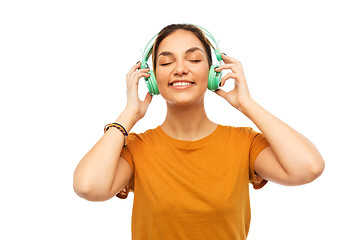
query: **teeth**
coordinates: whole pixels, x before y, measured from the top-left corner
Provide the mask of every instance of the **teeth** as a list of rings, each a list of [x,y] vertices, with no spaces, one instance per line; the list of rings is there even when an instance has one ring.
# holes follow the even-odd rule
[[[172,86],[185,86],[190,85],[193,83],[185,82],[177,82],[172,84],[174,85]]]

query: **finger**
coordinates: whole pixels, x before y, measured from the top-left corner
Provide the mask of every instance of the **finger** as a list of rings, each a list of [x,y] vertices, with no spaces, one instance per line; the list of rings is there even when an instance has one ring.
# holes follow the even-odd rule
[[[227,54],[222,53],[222,58],[225,64],[226,63],[233,63],[235,59],[236,60],[237,59],[230,58],[232,57],[225,55]]]
[[[150,69],[148,68],[140,68],[142,69],[137,69],[132,73],[130,74],[133,74],[145,72],[149,72]]]
[[[146,72],[139,72],[141,71],[134,73],[129,79],[128,81],[131,86],[132,83],[136,83],[137,84],[140,78],[144,77],[148,78],[146,77],[150,77],[150,74]]]
[[[222,87],[228,79],[232,78],[233,79],[238,79],[239,77],[240,76],[236,73],[230,72],[231,73],[227,73],[221,80],[221,82],[220,86]]]
[[[224,62],[224,63],[228,64],[226,63],[232,63],[242,68],[241,62],[238,60],[232,57],[228,56],[224,54],[222,54],[222,55]]]
[[[134,64],[126,75],[127,78],[131,76],[131,74],[135,72],[137,68],[138,69],[140,67],[141,63],[139,60],[135,65]]]
[[[221,89],[216,89],[218,90],[214,91],[216,94],[224,98],[225,98],[225,97],[228,92],[225,91]]]
[[[225,65],[220,65],[220,66],[214,69],[217,72],[219,72],[225,69],[229,69],[233,71],[234,72],[238,72],[241,70],[235,66],[237,65],[231,64],[223,64]]]
[[[139,61],[134,65],[133,66],[130,70],[129,73],[133,72],[141,66],[141,62]]]
[[[135,72],[132,76],[132,79],[138,80],[142,77],[150,77],[150,74],[147,72],[143,72],[137,71],[139,72]]]
[[[149,68],[144,68],[146,69],[141,69],[137,70],[134,72],[128,74],[127,77],[130,79],[137,78],[139,74],[140,75],[141,75],[145,73],[145,74],[149,74]]]
[[[234,62],[238,61],[238,60],[223,53],[222,54],[223,60],[226,59],[227,61]]]
[[[147,92],[147,94],[144,100],[144,102],[147,106],[148,105],[151,103],[153,95],[150,94],[150,92]]]

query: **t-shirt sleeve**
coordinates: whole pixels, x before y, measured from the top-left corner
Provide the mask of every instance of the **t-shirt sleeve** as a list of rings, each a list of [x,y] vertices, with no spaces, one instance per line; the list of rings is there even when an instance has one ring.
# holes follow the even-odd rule
[[[131,177],[129,182],[125,187],[124,189],[119,192],[116,196],[119,198],[124,199],[126,199],[129,193],[129,192],[133,192],[134,188],[134,170],[135,166],[133,156],[131,152],[131,150],[136,143],[135,144],[136,138],[136,134],[134,133],[130,133],[126,141],[126,145],[122,150],[120,156],[125,159],[130,166],[131,168]]]
[[[249,165],[249,181],[253,186],[254,189],[259,189],[263,187],[268,181],[267,180],[262,178],[256,174],[255,169],[255,161],[257,157],[260,153],[262,151],[266,148],[270,146],[269,142],[266,139],[262,133],[259,133],[255,131],[251,128],[249,128],[251,145],[250,143]]]

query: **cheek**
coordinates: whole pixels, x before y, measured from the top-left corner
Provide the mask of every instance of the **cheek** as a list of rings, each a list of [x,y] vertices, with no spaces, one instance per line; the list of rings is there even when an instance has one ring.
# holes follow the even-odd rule
[[[164,68],[162,69],[157,69],[155,73],[156,81],[157,79],[158,84],[161,83],[166,82],[164,81],[168,82],[169,80],[169,74]]]
[[[197,77],[200,79],[202,79],[207,85],[208,79],[208,77],[209,69],[207,65],[205,66],[199,66],[199,67],[196,72],[197,73]]]

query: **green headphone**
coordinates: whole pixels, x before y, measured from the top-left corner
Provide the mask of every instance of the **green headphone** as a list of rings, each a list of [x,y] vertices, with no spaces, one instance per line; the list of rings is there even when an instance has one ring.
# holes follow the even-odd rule
[[[209,68],[208,83],[208,87],[207,87],[209,90],[214,91],[218,89],[221,82],[222,72],[216,72],[214,69],[220,66],[218,65],[211,65],[210,70]],[[148,89],[151,95],[158,95],[159,91],[157,83],[153,69],[148,72],[150,75],[150,77],[144,77]],[[147,44],[143,53],[141,64],[140,68],[148,68],[148,63],[147,63],[153,47],[154,43],[152,43],[154,39],[159,35],[157,33]],[[222,59],[220,50],[217,43],[211,33],[209,32],[205,29],[199,26],[195,25],[193,25],[201,29],[205,35],[215,43],[216,49],[212,46],[210,46],[214,49],[216,57],[220,64]]]

